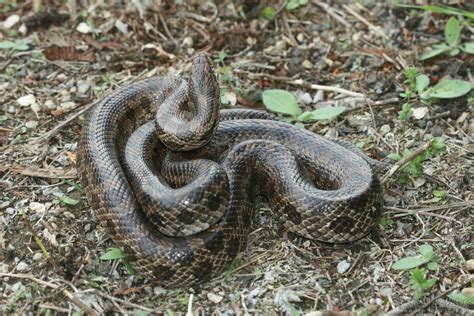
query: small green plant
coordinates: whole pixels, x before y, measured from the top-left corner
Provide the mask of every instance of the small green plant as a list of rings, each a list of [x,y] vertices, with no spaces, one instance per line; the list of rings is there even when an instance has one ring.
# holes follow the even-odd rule
[[[24,51],[29,49],[29,48],[28,44],[24,41],[20,39],[18,39],[13,42],[11,41],[1,41],[0,44],[0,49],[8,49],[20,51]]]
[[[260,17],[271,21],[272,20],[274,19],[276,14],[276,10],[274,8],[266,6],[262,11],[261,10]]]
[[[274,89],[276,90],[267,90],[263,92],[262,99],[265,106],[268,110],[279,113],[284,115],[284,120],[291,122],[295,121],[299,123],[322,120],[331,120],[343,113],[347,109],[344,107],[326,107],[314,110],[315,111],[308,111],[302,112],[295,97],[287,91]]]
[[[445,36],[445,43],[436,44],[432,46],[430,50],[424,53],[420,56],[420,60],[424,60],[443,54],[447,53],[451,56],[454,56],[460,53],[461,50],[467,52],[465,53],[474,54],[474,42],[461,44],[460,40],[461,38],[461,28],[458,19],[455,17],[451,17],[446,24],[444,32]]]
[[[436,271],[438,268],[438,263],[440,259],[434,252],[432,246],[427,244],[424,244],[419,247],[417,256],[404,257],[393,264],[392,268],[396,270],[410,270],[410,280],[411,286],[415,291],[415,298],[418,300],[425,296],[425,292],[433,286],[437,282],[437,278],[426,279],[427,272],[420,267],[425,265],[429,270]]]
[[[403,258],[399,260],[393,264],[392,268],[396,270],[406,270],[418,267],[426,264],[427,268],[434,271],[438,269],[438,263],[440,259],[434,252],[432,246],[427,244],[424,244],[419,247],[417,255]]]
[[[109,248],[106,253],[103,254],[100,258],[100,260],[106,261],[117,260],[121,260],[121,261],[129,274],[136,276],[138,279],[142,279],[143,277],[138,274],[132,266],[126,259],[122,249],[118,248],[119,247],[115,247],[113,248]]]
[[[423,162],[433,156],[441,153],[446,150],[446,144],[442,138],[437,137],[432,140],[430,145],[427,149],[423,151],[413,159],[409,163],[403,167],[399,169],[400,181],[402,183],[407,183],[409,176],[418,177],[422,175],[423,171]],[[396,153],[392,153],[386,156],[390,159],[394,161],[398,161],[404,158],[408,157],[412,155],[412,151],[408,149],[405,149],[402,155]]]
[[[437,278],[433,278],[427,279],[426,276],[427,273],[424,269],[416,268],[410,271],[410,280],[411,286],[415,291],[415,297],[418,301],[426,295],[426,290],[430,289],[437,282]]]
[[[307,5],[309,2],[309,0],[289,0],[285,8],[288,11],[292,11],[298,9],[299,7]]]
[[[444,200],[446,196],[446,192],[444,191],[438,190],[434,190],[433,189],[432,194],[436,203],[437,202]]]
[[[412,105],[414,100],[419,99],[422,103],[429,104],[432,99],[447,99],[460,97],[470,92],[472,88],[472,84],[468,81],[458,80],[443,80],[439,82],[434,87],[429,87],[430,81],[429,77],[423,74],[419,74],[416,68],[411,67],[406,70],[405,74],[406,80],[403,82],[406,84],[406,88],[404,92],[399,95],[404,98],[404,103],[402,106],[402,110],[398,112],[399,120],[406,121],[412,114]]]
[[[428,11],[435,13],[451,15],[458,16],[463,16],[469,19],[474,19],[474,12],[472,12],[453,7],[438,5],[423,5],[419,6],[415,5],[401,4],[400,5],[399,0],[395,1],[394,0],[394,4],[399,7],[409,8],[414,9]]]
[[[81,201],[71,198],[64,193],[62,192],[53,192],[52,194],[57,198],[53,200],[53,203],[57,204],[61,203],[72,206],[76,205]]]

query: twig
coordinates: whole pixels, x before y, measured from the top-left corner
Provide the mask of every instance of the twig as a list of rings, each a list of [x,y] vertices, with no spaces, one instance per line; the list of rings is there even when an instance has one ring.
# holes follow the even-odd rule
[[[474,204],[474,200],[470,200],[462,202],[449,204],[436,206],[425,208],[415,208],[411,210],[414,212],[428,212],[447,209],[453,208],[466,207],[473,206]],[[400,209],[395,207],[385,206],[386,209],[398,211],[400,210],[405,211],[409,211],[407,210]]]
[[[89,291],[96,294],[112,301],[115,301],[120,303],[126,306],[136,308],[150,312],[154,311],[153,309],[143,306],[115,297],[100,291],[96,289],[92,289],[92,290]],[[86,291],[86,292],[90,292],[88,291]]]
[[[192,316],[194,315],[192,311],[193,295],[193,294],[192,292],[189,296],[187,310],[186,316]]]
[[[347,11],[358,19],[365,24],[379,35],[384,38],[384,39],[389,40],[389,38],[384,32],[380,30],[381,29],[368,21],[363,17],[359,14],[353,10],[347,5],[342,5],[345,10],[347,10]]]
[[[67,119],[56,126],[51,130],[36,138],[35,141],[49,140],[49,139],[55,135],[63,128],[68,125],[75,120],[80,116],[85,113],[99,102],[101,100],[97,100],[83,108],[79,111],[75,113],[68,118]]]
[[[25,214],[22,209],[20,212],[21,216],[27,227],[27,228],[35,241],[35,242],[39,247],[46,258],[56,270],[62,273],[63,271],[56,262],[51,256],[43,243],[36,233],[28,218],[26,214]]]
[[[26,274],[0,273],[0,277],[10,277],[14,278],[27,279],[37,283],[56,290],[60,290],[69,300],[81,309],[88,315],[93,316],[98,316],[98,314],[95,310],[91,308],[85,303],[76,296],[67,290],[62,288],[58,285],[39,279],[31,275]]]
[[[342,24],[347,28],[352,29],[352,25],[345,20],[342,16],[342,12],[331,7],[326,3],[318,1],[313,1],[313,5],[314,4],[322,8],[323,10],[337,21]]]
[[[419,305],[419,302],[415,300],[408,302],[399,306],[391,311],[385,314],[385,316],[390,316],[405,315],[406,313],[414,308]]]
[[[411,154],[408,156],[403,158],[396,162],[393,166],[382,178],[381,182],[383,183],[387,181],[396,171],[405,165],[413,160],[418,156],[421,154],[431,146],[434,140],[435,139],[432,139],[417,149]]]
[[[459,306],[449,301],[443,299],[439,299],[434,303],[437,305],[453,313],[451,314],[454,315],[459,315],[459,316],[463,315],[470,316],[474,316],[474,311]]]
[[[413,215],[417,214],[419,215],[423,215],[441,218],[450,221],[454,221],[459,223],[461,223],[453,218],[443,215],[430,212],[421,210],[422,211],[416,211],[408,209],[403,209],[395,207],[385,206],[384,208],[388,210],[395,211],[400,213],[404,213],[399,216],[395,217],[400,217],[409,215]]]

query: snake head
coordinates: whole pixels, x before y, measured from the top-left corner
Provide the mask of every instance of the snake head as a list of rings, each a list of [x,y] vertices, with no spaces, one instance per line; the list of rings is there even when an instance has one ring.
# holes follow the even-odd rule
[[[170,149],[178,151],[185,151],[195,149],[201,147],[207,143],[215,132],[217,128],[219,120],[219,113],[220,103],[218,82],[215,76],[211,62],[205,53],[198,53],[192,59],[191,73],[188,82],[177,80],[182,83],[172,85],[174,88],[158,110],[156,116],[157,132],[162,142]]]

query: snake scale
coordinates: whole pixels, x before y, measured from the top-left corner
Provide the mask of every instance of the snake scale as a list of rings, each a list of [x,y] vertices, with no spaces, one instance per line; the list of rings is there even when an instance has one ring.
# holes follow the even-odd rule
[[[190,77],[187,81],[179,76],[149,78],[123,87],[103,98],[91,111],[85,121],[79,144],[77,167],[89,202],[108,233],[140,274],[166,287],[189,286],[205,281],[220,274],[244,247],[251,223],[256,196],[266,197],[286,229],[304,237],[331,243],[342,243],[356,240],[366,235],[376,223],[382,207],[382,191],[380,183],[364,155],[303,129],[278,121],[265,112],[252,110],[219,110],[219,87],[211,65],[205,54],[199,53],[193,57]]]

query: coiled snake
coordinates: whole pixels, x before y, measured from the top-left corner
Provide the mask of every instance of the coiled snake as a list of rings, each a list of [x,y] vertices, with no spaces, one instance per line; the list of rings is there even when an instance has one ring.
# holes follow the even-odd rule
[[[247,110],[224,110],[219,113],[219,87],[210,63],[205,55],[201,53],[194,57],[189,81],[176,77],[155,77],[125,86],[106,97],[92,109],[84,124],[78,151],[78,170],[90,204],[114,242],[122,249],[139,273],[167,287],[196,284],[218,275],[235,257],[244,246],[252,218],[255,198],[259,195],[265,196],[287,229],[301,236],[331,243],[350,242],[365,236],[376,222],[382,206],[382,189],[368,162],[363,155],[303,129],[274,120],[272,116],[263,112]]]

